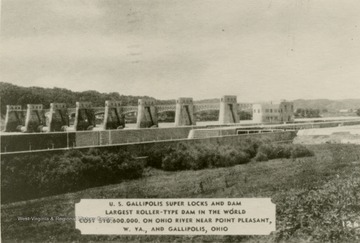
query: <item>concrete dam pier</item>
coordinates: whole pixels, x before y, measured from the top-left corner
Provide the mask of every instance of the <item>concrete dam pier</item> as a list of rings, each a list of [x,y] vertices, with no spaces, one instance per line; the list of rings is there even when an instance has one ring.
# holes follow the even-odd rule
[[[175,111],[175,127],[188,126],[196,125],[195,114],[203,111],[212,110],[219,110],[219,124],[231,124],[239,122],[238,112],[239,108],[236,96],[224,96],[220,99],[220,103],[194,103],[192,98],[181,98],[177,99],[175,104],[165,105],[157,105],[154,99],[140,99],[137,106],[125,106],[119,101],[106,101],[104,108],[100,108],[93,107],[91,102],[76,102],[76,108],[69,108],[63,103],[50,103],[50,110],[45,110],[42,104],[28,104],[26,111],[22,110],[20,105],[7,105],[4,132],[22,132],[26,133],[43,132],[77,131],[121,129],[125,127],[125,115],[129,113],[136,113],[137,117],[137,128],[149,128],[158,127],[158,114],[162,112]],[[96,115],[103,115],[104,119],[101,125],[96,127]],[[74,116],[74,125],[70,126],[70,116]]]

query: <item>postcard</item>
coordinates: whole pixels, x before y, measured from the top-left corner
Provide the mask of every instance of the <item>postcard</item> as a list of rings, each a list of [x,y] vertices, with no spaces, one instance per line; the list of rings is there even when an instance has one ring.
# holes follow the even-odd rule
[[[360,238],[360,24],[360,5],[358,1],[270,0],[182,0],[1,0],[0,156],[1,160],[1,241],[6,242],[241,242],[357,242]]]

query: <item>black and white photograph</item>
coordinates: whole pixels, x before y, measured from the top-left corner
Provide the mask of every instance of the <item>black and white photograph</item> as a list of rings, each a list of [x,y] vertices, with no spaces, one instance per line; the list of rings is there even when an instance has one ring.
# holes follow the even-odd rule
[[[360,241],[360,2],[354,0],[45,0],[0,0],[0,78],[1,242],[8,242],[242,242],[335,242],[344,243]]]

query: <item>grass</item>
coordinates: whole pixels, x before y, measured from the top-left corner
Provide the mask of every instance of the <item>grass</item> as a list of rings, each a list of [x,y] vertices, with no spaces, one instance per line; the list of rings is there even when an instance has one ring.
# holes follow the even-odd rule
[[[291,159],[277,159],[264,162],[253,162],[228,168],[208,169],[193,171],[167,172],[149,168],[145,169],[145,175],[142,179],[127,181],[119,184],[89,189],[74,193],[2,205],[2,241],[23,240],[37,242],[49,241],[53,242],[86,241],[147,242],[280,242],[320,241],[347,242],[357,241],[360,236],[359,232],[335,231],[342,229],[331,228],[334,232],[326,230],[330,227],[323,223],[324,219],[315,220],[312,210],[305,207],[308,203],[312,204],[314,200],[324,200],[333,196],[338,188],[345,188],[344,192],[358,189],[360,194],[360,182],[356,176],[360,174],[360,146],[352,145],[314,145],[310,147],[315,153],[314,157]],[[32,216],[47,217],[51,216],[74,217],[74,204],[83,198],[227,198],[255,197],[271,197],[273,202],[277,204],[277,231],[268,236],[95,236],[83,236],[75,228],[75,222],[71,221],[59,222],[42,221],[38,222],[26,221],[17,221],[18,216]],[[300,215],[305,218],[302,226],[298,225]],[[304,209],[307,214],[300,214],[297,210]],[[343,202],[339,199],[333,206]],[[355,200],[360,197],[355,191]],[[327,211],[323,211],[322,215],[327,216]],[[302,201],[295,200],[300,197]]]

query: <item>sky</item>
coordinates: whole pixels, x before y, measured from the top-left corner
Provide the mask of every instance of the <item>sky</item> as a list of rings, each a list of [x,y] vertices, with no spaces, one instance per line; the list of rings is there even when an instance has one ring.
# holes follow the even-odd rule
[[[125,95],[146,95],[161,99],[174,99],[180,97],[191,97],[195,99],[218,98],[224,95],[237,95],[239,102],[248,102],[322,98],[335,99],[360,98],[360,2],[355,0],[216,0],[28,0],[1,0],[1,19],[0,80],[22,86],[57,87],[70,89],[74,91],[95,90],[102,92],[118,92]]]

